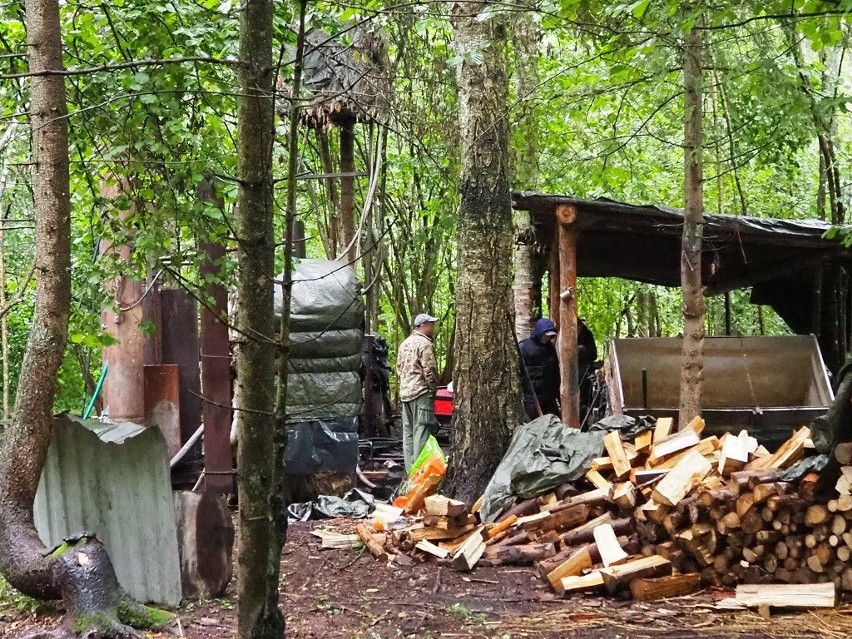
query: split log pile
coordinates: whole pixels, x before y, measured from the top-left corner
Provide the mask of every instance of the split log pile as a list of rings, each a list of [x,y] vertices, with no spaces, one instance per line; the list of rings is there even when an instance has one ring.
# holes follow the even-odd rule
[[[772,455],[746,432],[701,438],[705,423],[698,418],[678,432],[672,432],[672,419],[659,419],[655,429],[624,443],[617,432],[605,436],[606,456],[594,460],[583,481],[563,485],[545,495],[516,502],[495,523],[481,524],[477,518],[478,509],[436,494],[425,498],[421,518],[385,535],[389,552],[436,557],[463,571],[478,565],[531,565],[560,594],[582,591],[628,592],[643,601],[687,594],[704,585],[734,587],[740,584],[798,584],[796,592],[806,597],[810,588],[852,590],[852,444],[840,444],[835,452],[838,472],[806,472],[794,481],[784,481],[781,475],[810,453],[809,428],[802,427]],[[380,557],[380,550],[368,543],[371,552]],[[359,528],[359,537],[370,532]]]

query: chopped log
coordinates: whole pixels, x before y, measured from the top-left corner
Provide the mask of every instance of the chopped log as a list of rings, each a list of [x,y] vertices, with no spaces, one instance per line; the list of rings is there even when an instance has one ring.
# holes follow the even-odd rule
[[[841,586],[843,590],[848,592],[852,591],[852,567],[844,569],[841,575]]]
[[[550,492],[536,498],[536,503],[541,507],[550,504],[556,503],[559,501],[556,496],[554,492]]]
[[[580,544],[589,542],[593,540],[593,532],[596,527],[602,524],[612,522],[612,515],[607,512],[565,533],[561,536],[562,542],[567,546],[575,546]]]
[[[658,442],[668,437],[672,432],[674,420],[668,417],[657,418],[653,435],[653,441]]]
[[[605,568],[621,562],[629,558],[620,545],[614,530],[610,524],[605,523],[596,527],[593,532],[595,542]]]
[[[764,523],[759,513],[753,510],[752,510],[743,517],[741,521],[741,527],[742,531],[749,535],[753,535],[764,527]]]
[[[852,442],[842,442],[844,443],[839,443],[835,446],[834,453],[835,458],[839,464],[843,466],[852,464]]]
[[[693,429],[686,429],[675,433],[660,441],[656,442],[652,445],[651,453],[648,459],[648,467],[653,467],[659,465],[665,458],[669,456],[697,445],[700,441],[699,435]]]
[[[616,430],[607,434],[604,438],[604,446],[611,460],[614,474],[616,478],[621,478],[628,474],[631,469],[631,465],[626,453],[622,444],[620,433]]]
[[[436,557],[439,559],[443,559],[450,555],[448,551],[434,544],[427,540],[422,540],[415,545],[416,549]]]
[[[530,541],[529,533],[526,531],[520,531],[503,538],[502,540],[490,545],[495,545],[504,546],[524,544]]]
[[[787,494],[790,492],[789,484],[777,482],[768,482],[759,484],[753,488],[754,502],[755,505],[762,504],[768,500],[771,496]]]
[[[550,517],[551,516],[550,512],[545,511],[517,518],[513,526],[514,528],[527,530],[528,529],[535,528],[537,524]]]
[[[790,467],[802,458],[805,450],[804,445],[806,440],[810,438],[810,430],[807,426],[803,426],[773,454],[766,457],[762,457],[754,460],[747,465],[746,469],[786,469]]]
[[[447,541],[439,541],[438,546],[443,549],[447,550],[452,556],[459,548],[473,536],[477,535],[482,536],[482,532],[484,529],[484,525],[479,525],[471,531],[458,537],[458,538]]]
[[[575,576],[567,577],[562,580],[561,591],[566,595],[572,592],[597,589],[604,585],[604,580],[600,571],[595,571],[583,576]]]
[[[555,545],[551,543],[538,543],[518,546],[494,546],[486,548],[482,560],[483,565],[529,565],[556,555]]]
[[[457,570],[464,571],[469,571],[476,565],[486,550],[486,546],[482,534],[482,526],[476,534],[470,535],[454,553],[452,559],[452,567]]]
[[[839,536],[846,532],[847,526],[847,520],[841,515],[835,515],[831,523],[831,531],[833,535]]]
[[[456,539],[465,534],[475,529],[476,526],[471,525],[455,529],[446,529],[427,527],[420,523],[401,530],[394,533],[407,533],[411,540],[415,542],[425,539],[430,540],[435,540]]]
[[[608,490],[596,488],[595,490],[579,494],[561,502],[543,507],[541,511],[552,512],[556,512],[563,509],[579,505],[586,505],[590,506],[607,503],[609,494]]]
[[[486,531],[486,537],[488,541],[496,537],[502,533],[507,532],[510,527],[513,526],[518,519],[518,515],[511,515],[511,516],[494,525]]]
[[[716,529],[721,534],[726,534],[733,530],[739,529],[741,526],[741,521],[736,512],[730,512],[716,522]]]
[[[751,509],[755,502],[754,492],[747,492],[742,494],[737,498],[735,506],[737,515],[742,519]]]
[[[633,598],[639,601],[646,602],[683,596],[694,592],[699,589],[701,580],[699,573],[688,573],[655,578],[638,578],[633,580],[630,585]]]
[[[469,511],[473,514],[479,513],[484,502],[484,495],[482,495],[474,502]]]
[[[755,584],[743,584],[736,587],[736,601],[747,607],[752,608],[764,605],[775,607],[811,608],[816,607],[834,607],[836,603],[836,589],[834,583],[821,583],[817,584],[798,585],[776,584],[759,585]]]
[[[557,531],[561,532],[572,529],[586,521],[589,516],[589,507],[585,505],[582,504],[555,512],[547,513],[545,517],[534,521],[529,521],[523,524],[519,519],[515,526],[525,530],[533,530],[541,532],[553,531]]]
[[[425,498],[424,503],[425,510],[427,515],[451,518],[455,518],[468,515],[468,510],[467,505],[463,502],[440,495],[432,495]]]
[[[535,514],[539,512],[539,506],[536,499],[532,498],[518,502],[504,512],[497,518],[496,523],[500,523],[506,519],[513,517],[519,518]]]
[[[701,481],[712,469],[711,464],[697,452],[693,451],[679,462],[657,485],[653,492],[654,499],[657,503],[673,506],[680,502],[692,488],[695,482]]]
[[[717,545],[715,530],[708,524],[696,524],[675,536],[677,542],[679,546],[690,553],[704,565],[708,565],[712,564]]]
[[[452,517],[429,515],[424,515],[422,519],[424,526],[429,527],[447,529],[453,529],[462,528],[466,526],[477,524],[477,519],[475,515],[465,514],[457,517]]]
[[[584,570],[592,567],[593,563],[588,547],[585,546],[572,553],[570,557],[563,562],[545,576],[553,589],[561,593],[562,579],[571,576],[580,576]]]
[[[579,491],[574,487],[573,483],[567,482],[562,484],[556,488],[555,493],[558,501],[562,501],[578,494]]]
[[[605,568],[600,571],[607,589],[611,593],[616,592],[622,588],[628,586],[633,579],[657,577],[671,574],[671,565],[669,561],[661,557],[655,555],[637,559],[618,565],[613,565]]]
[[[589,470],[585,475],[586,480],[590,483],[597,489],[606,490],[608,494],[612,489],[612,484],[607,480],[596,470]]]
[[[702,417],[696,416],[687,424],[685,428],[680,428],[679,430],[691,429],[695,432],[700,436],[705,428],[706,424]]]
[[[636,452],[641,455],[649,453],[652,445],[654,432],[650,430],[636,436],[634,443]]]
[[[830,519],[831,514],[826,506],[818,504],[814,504],[807,509],[805,516],[805,521],[808,526],[815,526],[826,522]]]
[[[590,470],[599,471],[609,471],[613,469],[613,463],[611,457],[600,457],[598,458],[594,458],[590,463]]]
[[[388,556],[381,543],[376,540],[368,527],[364,524],[358,524],[355,529],[358,537],[367,548],[372,556],[379,561],[387,562]]]
[[[733,472],[741,470],[749,460],[749,454],[746,440],[734,436],[729,433],[722,439],[721,452],[718,467],[720,474],[727,476]]]
[[[610,499],[614,503],[624,510],[632,510],[636,504],[636,487],[632,482],[628,481],[614,485]]]
[[[660,470],[673,468],[685,457],[693,451],[697,452],[706,458],[713,465],[718,465],[718,460],[713,460],[712,456],[719,447],[719,440],[716,435],[699,441],[699,443],[691,448],[671,456],[660,462],[654,465],[654,468]],[[722,483],[717,479],[708,478],[711,482],[716,481]]]
[[[803,499],[814,500],[820,485],[821,477],[819,473],[813,472],[805,474],[799,481],[798,493]]]

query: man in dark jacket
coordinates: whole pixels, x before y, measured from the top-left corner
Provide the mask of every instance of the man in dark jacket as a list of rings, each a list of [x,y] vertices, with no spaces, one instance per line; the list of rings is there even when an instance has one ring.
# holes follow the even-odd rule
[[[554,343],[557,333],[554,323],[548,317],[537,320],[530,337],[520,343],[521,365],[521,375],[524,392],[524,408],[528,417],[533,420],[538,416],[536,405],[537,400],[543,414],[560,414],[558,401],[560,386],[560,375],[558,357]]]

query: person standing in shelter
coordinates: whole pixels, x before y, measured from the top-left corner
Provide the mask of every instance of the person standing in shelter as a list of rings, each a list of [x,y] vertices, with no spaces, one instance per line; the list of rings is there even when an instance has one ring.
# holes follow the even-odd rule
[[[398,350],[397,361],[397,373],[399,385],[399,393],[402,409],[403,449],[406,471],[410,470],[427,441],[430,434],[437,424],[434,412],[434,402],[437,389],[438,375],[433,340],[436,318],[422,312],[415,318],[413,333],[403,341]]]
[[[549,318],[541,318],[536,322],[529,338],[522,341],[519,346],[521,360],[520,365],[522,382],[524,393],[524,408],[529,419],[535,419],[538,415],[536,400],[543,414],[560,415],[558,400],[560,389],[560,374],[558,357],[554,342],[558,333],[554,324]]]

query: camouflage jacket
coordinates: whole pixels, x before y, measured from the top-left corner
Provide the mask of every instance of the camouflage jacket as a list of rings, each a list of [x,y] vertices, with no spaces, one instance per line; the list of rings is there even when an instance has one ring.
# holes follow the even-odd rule
[[[427,393],[435,394],[437,387],[437,380],[438,376],[433,342],[430,338],[415,331],[403,341],[398,350],[397,359],[397,373],[399,384],[399,392],[400,400],[405,402],[414,400]]]

